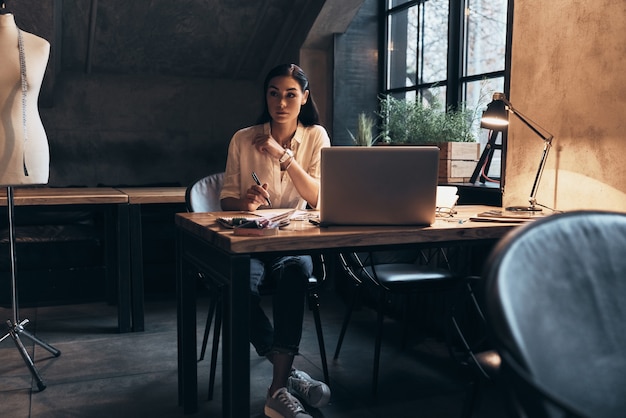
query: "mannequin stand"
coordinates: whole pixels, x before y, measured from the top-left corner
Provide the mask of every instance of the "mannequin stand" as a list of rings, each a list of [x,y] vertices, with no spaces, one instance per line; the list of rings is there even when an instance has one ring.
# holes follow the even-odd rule
[[[16,271],[15,238],[14,213],[14,207],[13,190],[12,186],[7,186],[7,202],[9,222],[9,233],[11,273],[12,306],[13,318],[6,321],[8,328],[8,332],[0,339],[0,343],[10,336],[13,340],[16,346],[37,384],[39,391],[43,391],[46,386],[21,340],[20,334],[47,350],[56,357],[60,356],[61,352],[33,335],[23,328],[30,321],[26,319],[20,321],[19,317],[17,295]]]

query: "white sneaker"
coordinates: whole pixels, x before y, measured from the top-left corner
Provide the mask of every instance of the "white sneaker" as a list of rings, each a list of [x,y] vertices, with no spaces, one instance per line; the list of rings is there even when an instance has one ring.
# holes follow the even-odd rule
[[[264,414],[270,418],[312,418],[312,415],[307,414],[302,404],[284,387],[277,390],[271,397],[269,391],[264,409]]]
[[[298,397],[311,407],[318,408],[322,407],[328,404],[331,395],[330,388],[324,382],[313,379],[307,373],[293,368],[288,379],[288,388],[289,392]]]

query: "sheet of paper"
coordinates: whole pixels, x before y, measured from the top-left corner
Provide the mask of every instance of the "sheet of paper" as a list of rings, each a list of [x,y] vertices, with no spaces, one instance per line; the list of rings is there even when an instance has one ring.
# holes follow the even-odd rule
[[[436,207],[439,208],[448,208],[452,209],[456,204],[458,200],[459,196],[457,195],[458,189],[456,186],[437,186]]]

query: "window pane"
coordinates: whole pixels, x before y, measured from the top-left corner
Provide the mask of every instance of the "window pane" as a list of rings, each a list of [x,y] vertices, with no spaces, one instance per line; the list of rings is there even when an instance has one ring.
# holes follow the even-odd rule
[[[419,66],[419,83],[426,83],[446,80],[447,76],[448,27],[448,0],[432,0],[421,4],[421,16],[415,16],[416,28],[416,32],[419,32],[418,36],[421,41],[419,44],[417,61]]]
[[[486,79],[479,81],[471,82],[464,84],[464,104],[466,109],[475,114],[472,117],[472,131],[474,136],[481,145],[481,153],[482,153],[488,141],[490,131],[480,128],[480,118],[487,105],[492,100],[493,92],[502,92],[504,88],[504,77],[498,77],[491,79]],[[492,179],[499,179],[501,176],[501,150],[495,150],[492,160],[487,172],[483,174]],[[496,143],[502,145],[502,135],[498,134]]]
[[[441,112],[445,111],[446,107],[445,103],[446,99],[446,86],[439,86],[426,89],[422,89],[417,92],[424,106],[440,110]]]
[[[387,9],[391,9],[392,8],[406,3],[412,0],[388,0],[388,5]]]
[[[394,99],[404,99],[408,101],[415,101],[418,95],[424,106],[437,108],[443,111],[445,108],[446,86],[439,86],[428,89],[423,89],[416,91],[412,90],[404,92],[398,92],[391,95]]]
[[[414,47],[412,52],[409,44],[408,25],[408,10],[404,10],[393,14],[388,17],[388,25],[389,31],[388,35],[387,58],[387,88],[396,88],[409,86],[413,84],[407,73],[413,73],[413,81],[414,79],[415,69],[414,62],[410,70],[408,61],[414,61]]]
[[[409,100],[415,100],[416,96],[416,93],[413,89],[409,91],[397,93],[392,94],[391,96],[398,100],[402,99]]]
[[[447,43],[448,21],[448,0],[432,0],[389,15],[388,22],[387,80],[387,88],[396,88],[409,87],[425,83],[439,82],[446,80],[448,41]]]
[[[466,19],[465,29],[464,64],[464,76],[504,70],[505,66],[505,56],[507,21],[507,0],[466,0],[465,21]]]
[[[493,93],[498,92],[504,92],[504,77],[498,77],[496,78],[465,83],[463,87],[463,96],[464,94],[463,104],[466,110],[473,112],[472,119],[473,124],[472,128],[475,138],[478,138],[482,145],[486,144],[487,138],[487,134],[486,130],[480,128],[480,118],[487,105],[492,99]]]

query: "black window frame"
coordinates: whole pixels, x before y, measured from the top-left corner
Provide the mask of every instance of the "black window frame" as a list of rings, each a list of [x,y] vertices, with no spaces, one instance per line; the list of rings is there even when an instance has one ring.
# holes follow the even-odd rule
[[[463,76],[463,50],[465,30],[464,26],[465,22],[464,16],[466,4],[466,0],[449,0],[448,25],[448,43],[446,80],[441,80],[404,87],[388,88],[386,84],[388,79],[388,29],[389,16],[398,12],[428,1],[429,0],[410,0],[388,9],[389,0],[380,0],[379,5],[380,26],[379,39],[379,57],[380,91],[382,95],[392,95],[414,91],[416,92],[416,97],[419,97],[419,91],[437,86],[446,86],[446,109],[457,109],[462,100],[463,88],[465,84],[489,78],[497,78],[502,77],[504,81],[504,94],[508,96],[510,84],[511,45],[513,25],[514,0],[507,0],[507,24],[504,64],[504,70]],[[500,180],[504,178],[506,155],[506,130],[501,135],[501,159]],[[500,189],[504,183],[500,181]]]

